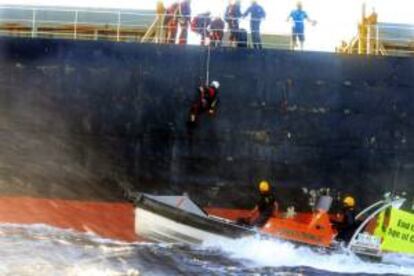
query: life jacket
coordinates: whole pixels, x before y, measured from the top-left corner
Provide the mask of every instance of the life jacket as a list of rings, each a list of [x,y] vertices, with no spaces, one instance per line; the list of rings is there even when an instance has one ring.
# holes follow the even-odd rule
[[[206,89],[207,95],[206,95],[210,101],[214,99],[216,97],[217,93],[217,89],[213,87],[209,87],[211,86],[205,88],[208,88]]]
[[[265,194],[261,194],[258,202],[257,205],[259,212],[262,213],[271,214],[275,208],[275,204],[276,200],[273,194],[271,193],[267,193]]]

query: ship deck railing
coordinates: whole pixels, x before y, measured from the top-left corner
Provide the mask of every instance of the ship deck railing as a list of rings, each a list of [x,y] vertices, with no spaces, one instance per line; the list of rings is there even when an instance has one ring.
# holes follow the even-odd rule
[[[144,42],[165,43],[165,25],[159,23],[163,21],[163,16],[151,10],[120,10],[89,8],[78,8],[35,6],[3,5],[0,8],[0,36],[10,36],[40,38],[55,38],[89,40],[107,40],[123,42]],[[368,27],[368,36],[364,46],[366,50],[363,54],[392,55],[414,55],[414,26],[410,25],[379,23]],[[290,34],[276,34],[261,34],[263,48],[284,49],[293,49]],[[354,49],[358,36],[343,48],[340,52],[357,53],[362,52]],[[229,42],[229,31],[225,31],[221,46],[227,47],[237,45],[238,41]],[[249,33],[248,46],[252,48],[251,33]]]
[[[396,24],[392,23],[378,22],[378,23],[366,26],[367,33],[363,36],[360,34],[352,38],[349,43],[343,42],[343,44],[339,51],[340,52],[351,54],[381,55],[398,56],[414,56],[414,25],[404,24]]]
[[[123,42],[144,42],[165,43],[165,36],[161,39],[153,36],[148,36],[151,27],[153,27],[160,15],[154,11],[148,10],[118,10],[94,8],[76,8],[60,7],[40,6],[2,5],[0,8],[0,35],[5,36],[10,36],[40,38],[52,38],[98,40],[109,40]],[[272,34],[261,34],[262,41],[261,45],[263,48],[284,49],[290,49],[291,45],[290,34]],[[221,47],[234,47],[239,41],[229,41],[230,32],[225,30],[223,40],[220,44]],[[156,33],[166,33],[164,24],[158,24]],[[248,47],[252,47],[251,39],[251,33],[249,33],[247,43]]]

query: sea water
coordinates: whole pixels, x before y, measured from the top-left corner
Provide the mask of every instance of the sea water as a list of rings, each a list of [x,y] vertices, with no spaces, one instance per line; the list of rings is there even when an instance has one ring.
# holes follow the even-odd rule
[[[254,237],[225,242],[210,241],[200,246],[194,246],[148,243],[128,243],[100,238],[92,233],[81,233],[70,230],[64,230],[42,225],[18,225],[2,224],[0,228],[0,275],[339,275],[348,274],[361,275],[380,274],[403,275],[414,275],[414,257],[394,255],[387,255],[382,263],[363,260],[345,250],[334,252],[324,252],[305,247],[298,247],[288,242],[273,240],[267,240]]]

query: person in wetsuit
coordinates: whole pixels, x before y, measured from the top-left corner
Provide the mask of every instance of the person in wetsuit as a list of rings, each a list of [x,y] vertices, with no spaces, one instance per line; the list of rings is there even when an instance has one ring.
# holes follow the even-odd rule
[[[333,222],[334,226],[338,232],[338,234],[336,238],[338,241],[349,242],[358,226],[356,219],[355,200],[352,196],[348,196],[343,199],[342,204],[343,202],[343,208],[340,214],[339,213],[340,219],[338,222]]]

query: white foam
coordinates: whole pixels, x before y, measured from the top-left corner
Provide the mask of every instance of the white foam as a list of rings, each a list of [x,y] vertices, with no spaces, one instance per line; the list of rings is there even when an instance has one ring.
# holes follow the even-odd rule
[[[353,254],[344,250],[341,252],[324,253],[316,251],[304,246],[298,247],[288,242],[277,240],[262,239],[258,237],[250,237],[237,240],[231,240],[224,242],[210,241],[202,245],[209,248],[218,248],[228,254],[233,258],[248,260],[247,265],[254,267],[310,267],[315,269],[341,273],[359,273],[382,274],[393,274],[414,275],[414,258],[404,257],[412,261],[400,262],[402,256],[393,256],[394,261],[390,263],[382,263],[370,262],[362,260]]]
[[[60,229],[45,225],[40,224],[32,225],[0,224],[0,256],[0,275],[52,275],[56,274],[60,275],[129,275],[134,276],[139,274],[138,270],[129,266],[125,262],[121,262],[123,257],[131,255],[134,249],[135,244],[102,238],[92,233],[80,233],[76,231],[68,229]]]
[[[93,234],[85,234],[70,230],[63,230],[43,225],[0,225],[0,251],[1,255],[0,274],[33,275],[29,272],[46,275],[61,272],[65,275],[135,275],[140,272],[136,268],[153,271],[158,269],[164,270],[162,252],[166,252],[166,257],[170,259],[171,253],[184,254],[178,259],[177,266],[181,266],[182,258],[192,258],[191,252],[177,250],[171,244],[130,243],[115,241],[101,238]],[[257,237],[223,242],[213,241],[205,244],[205,249],[218,248],[225,259],[230,258],[242,260],[244,266],[253,268],[270,267],[310,267],[321,270],[343,273],[359,273],[364,272],[380,274],[395,274],[414,275],[414,258],[393,254],[387,255],[385,259],[386,263],[372,263],[361,260],[354,255],[346,252],[327,254],[316,252],[307,247],[295,247],[292,243],[274,240],[265,240]],[[142,248],[151,248],[151,255],[148,265],[144,259],[140,261],[134,257]],[[162,257],[153,263],[158,253]],[[168,265],[164,268],[169,270]],[[202,266],[199,271],[203,271]]]

